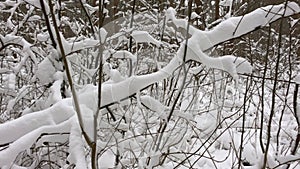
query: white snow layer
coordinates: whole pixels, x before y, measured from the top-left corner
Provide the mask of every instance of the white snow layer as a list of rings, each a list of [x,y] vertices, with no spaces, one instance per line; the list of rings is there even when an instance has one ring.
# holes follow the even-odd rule
[[[232,2],[232,0],[221,0],[219,3],[220,6],[231,6]]]
[[[277,5],[272,5],[262,8],[257,9],[250,13],[243,16],[237,17],[232,17],[222,22],[211,30],[207,31],[202,31],[195,28],[191,26],[189,28],[189,33],[193,36],[186,42],[188,46],[186,56],[188,60],[195,60],[200,62],[210,68],[215,68],[223,70],[228,72],[234,79],[238,78],[238,73],[251,73],[252,67],[246,59],[233,56],[229,55],[216,58],[210,57],[203,52],[203,50],[206,50],[221,42],[225,41],[232,38],[240,36],[249,32],[260,26],[264,26],[282,17],[280,15],[288,16],[296,12],[300,12],[300,7],[294,2],[289,2],[286,11],[284,8],[283,4]],[[187,29],[187,21],[183,19],[177,19],[175,16],[176,12],[173,8],[169,8],[166,12],[166,18],[174,23],[178,27]],[[183,58],[185,50],[184,44],[182,44],[178,52],[178,56]]]
[[[137,58],[135,54],[134,56],[131,52],[123,50],[119,50],[121,51],[116,51],[113,55],[114,58],[121,58],[119,59],[124,58],[131,59],[134,64],[137,60]]]
[[[165,107],[164,105],[154,98],[150,96],[146,95],[140,97],[141,103],[142,103],[148,108],[153,111],[158,113],[162,113],[164,111]]]
[[[67,99],[60,102],[59,102],[53,106],[47,109],[22,116],[20,118],[1,124],[0,125],[0,135],[5,135],[5,137],[0,137],[0,145],[12,142],[18,139],[28,133],[29,133],[35,129],[45,125],[52,125],[60,123],[66,120],[71,117],[74,113],[74,111],[71,103],[69,99]]]
[[[189,29],[191,34],[197,32],[194,38],[197,39],[198,45],[202,51],[204,51],[212,47],[217,44],[233,38],[238,37],[249,32],[250,32],[256,28],[260,27],[265,26],[278,19],[281,18],[284,12],[284,16],[289,16],[300,12],[300,8],[298,4],[294,2],[289,2],[288,1],[286,11],[283,4],[275,5],[271,5],[264,7],[259,8],[243,16],[231,17],[226,20],[222,22],[211,30],[207,31],[202,31],[195,28],[191,26]],[[181,20],[175,18],[176,11],[172,8],[169,8],[166,12],[167,19],[173,21],[176,26],[186,29],[188,25]]]
[[[69,141],[69,145],[70,147],[68,151],[69,151],[68,161],[71,163],[76,164],[76,169],[86,169],[88,165],[87,165],[85,157],[85,152],[84,145],[82,141],[81,130],[79,126],[79,124],[77,120],[73,120],[70,134]]]
[[[133,31],[131,35],[134,39],[136,42],[137,43],[151,43],[157,46],[158,47],[160,47],[162,44],[163,43],[157,40],[146,31]]]
[[[294,79],[295,83],[300,84],[300,74],[298,74]]]
[[[110,50],[104,50],[103,52],[103,56],[104,60],[106,60],[110,58],[111,57],[119,59],[130,59],[133,64],[135,64],[137,61],[137,56],[128,51],[124,50],[119,50],[117,51],[113,49],[108,49]]]
[[[38,34],[37,35],[37,40],[41,42],[44,42],[48,40],[49,36],[49,34],[45,33],[40,33]]]
[[[100,28],[100,32],[99,30],[100,34],[100,40],[102,44],[105,42],[108,32],[103,28]]]
[[[10,73],[8,76],[7,84],[7,88],[14,91],[15,89],[16,79],[16,75],[14,73]]]
[[[53,66],[51,61],[46,57],[42,62],[38,64],[38,70],[36,71],[36,75],[42,85],[47,84],[53,81],[53,75],[54,75],[56,70],[55,70],[54,66]]]
[[[60,34],[60,38],[61,36],[62,43],[64,47],[65,53],[67,55],[73,52],[75,52],[83,49],[95,47],[100,44],[99,41],[100,40],[95,40],[87,38],[80,41],[77,41],[73,40],[67,41],[62,34],[61,32]]]
[[[17,140],[10,144],[8,148],[4,150],[0,151],[0,166],[10,165],[14,160],[16,158],[20,151],[28,149],[32,146],[32,144],[36,142],[38,137],[42,134],[45,133],[51,133],[56,132],[54,133],[61,132],[66,132],[70,131],[71,125],[71,119],[68,120],[58,124],[52,124],[43,126],[39,128],[35,129],[27,134],[24,135]],[[15,132],[11,132],[11,134],[15,134],[13,133],[19,131],[13,131]]]

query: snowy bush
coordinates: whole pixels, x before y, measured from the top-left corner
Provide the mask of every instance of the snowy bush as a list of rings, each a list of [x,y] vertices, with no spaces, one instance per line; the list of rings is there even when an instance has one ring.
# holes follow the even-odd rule
[[[0,52],[2,59],[0,70],[1,87],[0,134],[0,168],[196,168],[299,168],[300,153],[298,149],[300,134],[298,95],[299,79],[299,59],[297,55],[299,44],[299,21],[300,6],[295,2],[285,2],[275,5],[267,5],[242,13],[248,4],[243,1],[213,1],[203,5],[203,9],[199,11],[199,5],[202,1],[190,1],[186,3],[170,1],[161,7],[146,1],[136,1],[126,4],[117,13],[115,1],[81,1],[77,2],[48,0],[25,0],[15,1],[7,0],[0,3]],[[206,4],[208,10],[203,10]],[[186,12],[186,17],[180,17]]]

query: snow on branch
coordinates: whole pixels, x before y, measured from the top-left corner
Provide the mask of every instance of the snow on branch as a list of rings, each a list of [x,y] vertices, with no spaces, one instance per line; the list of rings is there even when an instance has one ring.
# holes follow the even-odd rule
[[[207,31],[202,31],[190,26],[189,31],[190,34],[195,34],[195,39],[197,39],[197,42],[203,51],[204,51],[220,43],[234,38],[239,37],[252,31],[260,27],[266,26],[275,21],[283,17],[294,15],[300,12],[300,8],[298,4],[294,2],[288,2],[285,10],[285,4],[274,5],[270,5],[265,7],[259,8],[243,16],[231,17],[226,20],[222,22],[212,29]],[[166,12],[167,19],[172,21],[176,26],[186,29],[187,27],[187,20],[183,19],[176,19],[175,15],[176,13],[173,8],[169,8]]]
[[[87,168],[88,164],[87,166],[86,162],[84,149],[84,145],[82,141],[81,132],[78,122],[74,120],[72,124],[69,140],[69,147],[70,145],[69,152],[68,161],[72,163],[76,164],[76,166],[75,168],[79,169],[83,168],[83,169]]]
[[[103,60],[107,60],[110,57],[121,59],[129,59],[134,63],[138,62],[137,61],[137,56],[128,51],[124,50],[117,50],[119,51],[114,50],[110,49],[112,50],[106,50],[103,52],[104,56],[105,59]]]
[[[53,106],[47,109],[40,111],[24,115],[17,119],[1,124],[0,125],[0,135],[6,137],[0,137],[0,145],[6,144],[12,142],[16,140],[35,129],[45,125],[51,125],[58,124],[66,120],[71,117],[74,113],[70,99],[66,99],[59,102]]]
[[[199,42],[202,50],[208,49],[212,46],[230,39],[238,37],[248,33],[260,27],[266,26],[275,21],[283,17],[290,16],[296,14],[300,12],[300,8],[298,4],[294,2],[288,2],[286,9],[285,10],[284,4],[275,5],[271,5],[261,8],[259,8],[250,13],[243,16],[236,17],[232,17],[228,19],[221,23],[211,30],[204,33],[204,34],[199,36]],[[207,39],[209,43],[206,43],[202,40]]]
[[[30,132],[21,137],[17,140],[9,145],[9,147],[0,152],[0,166],[10,165],[12,163],[19,153],[21,151],[28,149],[35,143],[37,138],[42,134],[44,133],[63,132],[69,132],[71,127],[71,122],[73,118],[68,119],[68,120],[58,124],[46,125],[45,125]],[[12,134],[17,131],[13,131]],[[25,125],[28,126],[28,125],[29,124]]]
[[[97,47],[95,46],[100,45],[100,41],[99,40],[95,40],[88,38],[78,41],[72,41],[74,40],[67,41],[62,34],[60,35],[64,48],[66,56],[67,55],[73,52],[79,51],[84,49],[88,48]]]
[[[27,58],[27,56],[30,56],[31,58],[37,66],[38,60],[37,62],[36,56],[32,50],[31,49],[32,44],[27,41],[22,37],[13,35],[14,34],[8,34],[4,36],[0,34],[0,42],[1,40],[0,47],[0,51],[7,47],[7,46],[12,45],[17,45],[22,47],[23,48],[22,51],[24,53],[24,57]],[[16,67],[19,67],[23,65],[20,65]],[[21,63],[23,63],[22,61]],[[16,71],[18,71],[17,69]]]
[[[235,78],[237,78],[237,73],[250,73],[252,68],[248,61],[245,59],[229,55],[217,58],[213,58],[208,56],[202,51],[211,47],[219,43],[242,35],[252,31],[257,27],[264,26],[282,17],[281,15],[277,15],[283,12],[283,4],[279,5],[269,6],[256,10],[243,17],[233,17],[234,20],[244,18],[245,21],[240,22],[239,27],[246,29],[241,29],[233,35],[237,25],[228,26],[229,23],[233,23],[232,19],[229,19],[221,23],[214,29],[210,31],[203,31],[193,28],[192,36],[188,41],[187,60],[193,60],[201,62],[207,66],[213,68],[218,68],[226,71],[231,74]],[[119,101],[154,83],[162,80],[170,76],[175,69],[183,63],[184,47],[184,43],[182,43],[177,55],[162,69],[156,72],[147,75],[133,76],[118,83],[103,85],[101,101],[103,107],[104,106]],[[290,2],[284,15],[287,16],[299,13],[300,9],[296,3]],[[95,98],[97,98],[96,93],[96,88],[88,92],[86,92],[81,95],[84,98],[90,98],[91,94]],[[81,99],[84,104],[89,104],[90,99]],[[263,16],[267,19],[257,19],[259,14],[259,18]],[[176,21],[175,15],[172,19]],[[222,26],[226,32],[222,31]],[[219,34],[225,34],[224,36],[220,36]],[[252,23],[253,18],[256,22]]]
[[[241,36],[250,32],[254,30],[258,27],[262,27],[267,25],[276,20],[284,16],[289,16],[300,12],[300,7],[294,2],[289,2],[284,10],[284,4],[276,5],[269,5],[269,6],[257,9],[243,16],[236,17],[232,17],[222,22],[211,30],[207,31],[202,31],[195,28],[191,26],[188,28],[189,32],[192,36],[188,40],[187,44],[186,59],[189,60],[194,60],[202,63],[206,66],[210,68],[215,68],[223,70],[228,72],[236,81],[238,77],[238,73],[251,73],[252,69],[251,65],[246,59],[229,55],[218,57],[211,57],[204,53],[203,51],[208,49],[222,42]],[[177,19],[175,16],[176,12],[173,8],[169,8],[166,12],[166,18],[174,23],[178,27],[187,29],[187,21],[184,19]],[[183,43],[180,48],[178,52],[179,57],[183,57],[185,52]]]
[[[163,43],[157,40],[146,31],[133,31],[131,35],[134,39],[136,42],[137,43],[151,43],[157,46],[158,47],[160,47],[162,44]]]

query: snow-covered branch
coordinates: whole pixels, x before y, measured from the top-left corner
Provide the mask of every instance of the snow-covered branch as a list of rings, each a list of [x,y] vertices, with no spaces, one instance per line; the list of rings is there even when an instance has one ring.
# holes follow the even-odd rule
[[[300,9],[299,5],[295,2],[288,2],[286,10],[283,4],[275,5],[271,5],[264,7],[259,8],[243,16],[231,17],[222,22],[215,27],[210,30],[206,31],[202,31],[195,28],[191,26],[189,29],[190,34],[195,35],[191,39],[194,44],[195,42],[202,51],[207,50],[216,45],[220,43],[231,39],[236,38],[253,31],[254,30],[261,27],[267,26],[273,22],[279,19],[283,16],[285,17],[293,15],[300,13]],[[169,8],[166,13],[168,19],[172,21],[176,26],[186,29],[187,27],[187,21],[183,19],[177,19],[175,16],[176,12],[173,8]]]
[[[71,121],[75,118],[71,118],[67,120],[57,124],[55,123],[47,125],[39,123],[40,127],[32,128],[32,131],[31,131],[17,139],[17,140],[10,144],[8,148],[1,151],[0,152],[0,166],[3,166],[8,165],[12,163],[19,153],[21,151],[28,149],[35,143],[37,138],[44,133],[65,132],[69,132],[71,128]],[[25,132],[21,131],[15,130],[14,131],[10,131],[13,135],[14,133],[16,136],[20,135]],[[28,129],[28,124],[25,124],[26,127],[23,128]],[[29,124],[36,123],[38,122],[33,122]],[[7,127],[8,130],[12,128]],[[33,125],[29,127],[33,127],[35,125]],[[6,132],[10,132],[8,131],[6,131]],[[37,118],[32,118],[35,119]],[[23,124],[18,124],[21,125]]]
[[[10,121],[6,123],[0,124],[0,132],[1,134],[7,136],[5,137],[0,137],[0,145],[6,144],[14,141],[35,129],[41,127],[41,126],[58,124],[66,120],[71,117],[74,113],[73,107],[70,99],[64,99],[51,107],[47,109],[40,111],[28,114],[21,117],[12,121]]]

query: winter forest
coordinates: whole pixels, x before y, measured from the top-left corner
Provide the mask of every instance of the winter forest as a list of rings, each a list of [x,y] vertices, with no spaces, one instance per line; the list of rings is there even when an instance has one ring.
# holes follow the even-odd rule
[[[187,169],[262,169],[266,168],[279,169],[300,169],[300,56],[300,0],[105,0],[0,0],[0,169],[107,169],[111,168],[168,169],[174,168]]]

